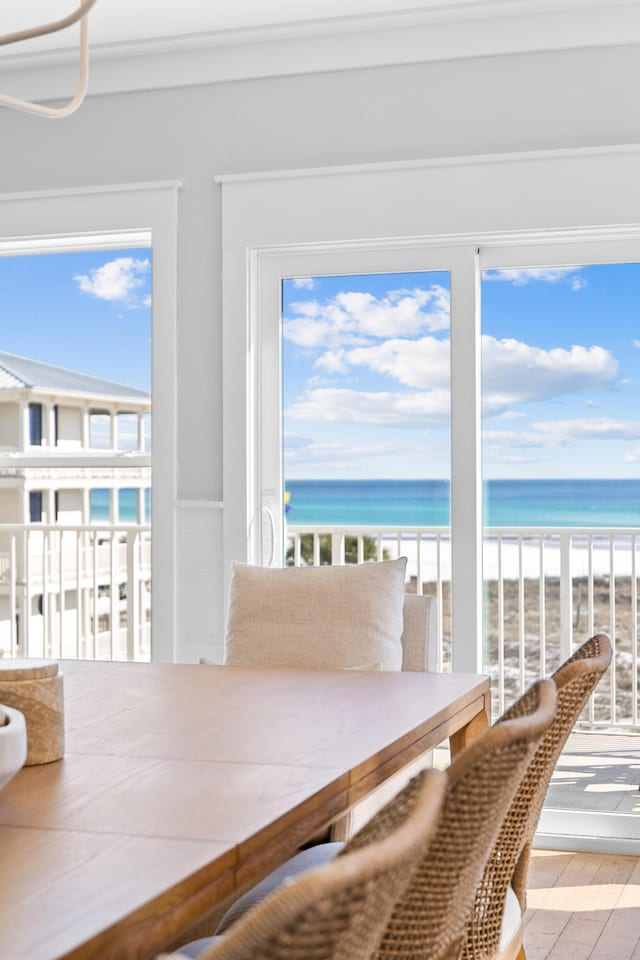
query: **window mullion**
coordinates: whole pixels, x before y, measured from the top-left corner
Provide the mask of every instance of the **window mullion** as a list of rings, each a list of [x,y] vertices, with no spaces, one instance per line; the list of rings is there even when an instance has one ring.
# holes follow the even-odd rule
[[[460,251],[451,275],[451,429],[452,433],[451,494],[452,610],[452,666],[454,671],[477,672],[482,671],[482,483],[481,460],[481,392],[480,287],[477,250],[470,247]]]

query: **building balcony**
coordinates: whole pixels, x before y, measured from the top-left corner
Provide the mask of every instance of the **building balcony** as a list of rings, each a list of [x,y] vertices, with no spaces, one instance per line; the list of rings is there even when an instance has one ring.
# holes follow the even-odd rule
[[[138,524],[95,524],[75,525],[34,523],[30,524],[0,524],[0,656],[21,656],[131,660],[149,660],[151,655],[151,535],[149,526]]]

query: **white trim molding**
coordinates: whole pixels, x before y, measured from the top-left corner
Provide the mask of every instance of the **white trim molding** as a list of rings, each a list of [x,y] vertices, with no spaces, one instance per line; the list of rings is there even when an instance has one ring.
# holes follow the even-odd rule
[[[637,189],[640,144],[617,149],[591,149],[489,157],[480,161],[369,165],[359,176],[353,167],[238,178],[222,178],[223,318],[223,400],[225,409],[234,412],[234,430],[224,432],[224,571],[234,559],[261,560],[259,498],[261,485],[279,502],[277,484],[264,481],[257,466],[261,443],[255,414],[261,385],[260,364],[265,347],[260,340],[271,312],[278,310],[278,258],[283,261],[281,277],[368,272],[376,258],[379,272],[394,269],[395,258],[422,247],[470,248],[449,254],[449,263],[480,248],[479,267],[495,256],[510,258],[512,245],[520,245],[514,257],[548,256],[551,244],[583,242],[603,257],[602,245],[631,244],[632,258],[640,260],[640,194]],[[465,326],[457,331],[453,366],[457,382],[465,385],[452,437],[452,547],[460,561],[454,568],[453,607],[454,663],[457,669],[475,670],[481,641],[480,597],[481,559],[478,548],[480,459],[477,424],[479,402],[477,317],[472,314],[474,295],[467,283],[458,302]],[[358,256],[370,266],[356,271],[351,258]],[[525,244],[546,245],[541,252],[525,250]],[[422,258],[422,269],[430,269],[431,251]],[[265,449],[277,452],[278,444],[272,436]],[[271,338],[266,347],[272,354],[277,347]]]
[[[220,30],[143,40],[92,44],[89,95],[96,95],[270,77],[476,57],[635,44],[640,42],[640,3],[636,0],[462,0],[439,1],[414,10],[371,15],[319,19],[301,22],[235,30]],[[65,49],[48,52],[0,56],[0,75],[3,90],[9,95],[47,101],[67,97],[75,82],[74,54]]]
[[[89,246],[108,245],[109,238],[121,240],[124,236],[150,239],[153,251],[152,388],[154,420],[162,426],[154,432],[152,503],[153,632],[152,659],[159,661],[174,661],[176,646],[176,598],[175,533],[177,402],[176,339],[177,311],[177,247],[178,183],[149,183],[142,185],[115,185],[81,189],[0,195],[0,252],[8,256],[14,243],[16,253],[78,249],[86,236]]]

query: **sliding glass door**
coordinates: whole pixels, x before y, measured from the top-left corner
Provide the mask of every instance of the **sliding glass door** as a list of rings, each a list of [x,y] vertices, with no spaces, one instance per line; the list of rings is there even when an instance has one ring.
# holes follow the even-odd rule
[[[640,840],[638,688],[638,537],[640,533],[640,417],[640,342],[636,308],[640,300],[640,250],[637,245],[607,243],[482,250],[482,358],[484,514],[485,663],[493,678],[494,712],[498,713],[538,676],[551,673],[579,644],[598,631],[609,635],[615,648],[613,664],[576,726],[554,775],[540,829],[550,843],[566,844],[567,834]]]
[[[456,454],[451,448],[451,424],[457,415],[473,433],[466,402],[452,409],[452,343],[457,335],[461,342],[473,344],[473,331],[463,331],[464,317],[474,317],[475,282],[467,251],[420,246],[404,250],[267,259],[260,277],[262,311],[255,335],[259,340],[256,408],[259,470],[255,490],[256,533],[253,556],[266,565],[345,563],[407,555],[407,591],[434,594],[439,609],[437,664],[447,670],[456,660],[450,643],[455,600],[452,589],[452,568],[474,562],[474,550],[454,554],[451,535],[457,519],[450,507],[456,477],[468,478],[469,443],[463,439]],[[468,595],[459,607],[470,622],[480,612]],[[467,481],[466,513],[475,499]],[[460,372],[468,390],[474,385]]]

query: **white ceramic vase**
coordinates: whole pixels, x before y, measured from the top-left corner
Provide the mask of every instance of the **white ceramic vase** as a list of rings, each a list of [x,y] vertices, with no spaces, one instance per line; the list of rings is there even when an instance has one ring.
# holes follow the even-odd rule
[[[0,705],[0,709],[8,718],[9,722],[0,727],[0,791],[7,783],[21,768],[25,762],[27,750],[27,735],[24,715],[19,711],[7,706]]]

